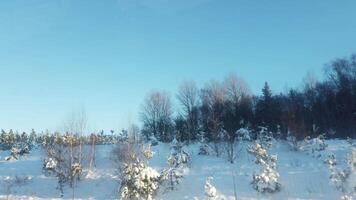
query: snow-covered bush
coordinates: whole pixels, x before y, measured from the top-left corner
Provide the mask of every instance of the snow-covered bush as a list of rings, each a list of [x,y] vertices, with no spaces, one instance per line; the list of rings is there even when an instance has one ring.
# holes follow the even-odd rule
[[[343,169],[338,168],[335,156],[333,154],[328,157],[325,161],[326,164],[328,164],[330,173],[330,178],[331,182],[335,185],[336,189],[343,193],[344,196],[340,199],[352,199],[352,197],[355,197],[356,193],[356,182],[353,180],[356,180],[356,149],[353,148],[349,154],[348,154],[346,159],[347,167]]]
[[[343,195],[345,196],[342,196],[340,200],[353,200],[353,197],[347,195]]]
[[[315,151],[322,151],[326,149],[328,145],[326,144],[325,139],[325,135],[319,135],[318,137],[313,139],[314,146],[313,149]]]
[[[114,166],[117,171],[117,172],[121,177],[123,171],[127,164],[134,163],[138,160],[137,159],[141,160],[145,160],[145,156],[147,157],[151,157],[153,156],[153,152],[149,152],[151,151],[151,147],[145,148],[147,149],[142,149],[142,145],[141,141],[137,141],[132,138],[127,139],[129,140],[118,142],[113,150],[112,149],[111,155],[111,159],[113,162],[115,166]]]
[[[127,164],[124,170],[125,177],[122,181],[122,185],[120,189],[121,195],[120,199],[129,200],[152,200],[159,186],[160,175],[157,171],[150,167],[144,164],[139,161],[135,163]]]
[[[147,145],[149,146],[144,149],[143,150],[143,155],[148,159],[154,158],[153,157],[155,153],[155,152],[152,151],[151,146],[152,145]]]
[[[188,167],[190,164],[190,156],[188,150],[184,147],[182,143],[177,141],[178,140],[174,139],[171,144],[171,153],[168,159],[168,161],[170,165],[176,168]]]
[[[164,183],[168,190],[174,190],[176,185],[178,185],[183,177],[185,170],[189,167],[190,163],[190,156],[188,152],[184,147],[182,143],[174,139],[171,144],[171,153],[168,158],[169,169],[163,171],[163,175]]]
[[[47,158],[44,160],[43,167],[44,170],[53,171],[56,169],[57,165],[57,161],[55,159],[51,158]]]
[[[268,157],[267,150],[263,148],[260,144],[256,142],[255,144],[248,147],[247,151],[251,154],[256,158],[255,162],[257,163],[255,164],[265,164],[268,159]]]
[[[8,132],[3,131],[5,130],[1,130],[0,139],[0,149],[3,150],[10,150],[16,142],[18,137],[18,134],[16,134],[11,130]]]
[[[334,154],[331,154],[327,156],[329,157],[323,162],[325,163],[330,167],[328,168],[335,167],[337,164],[336,158]]]
[[[260,145],[265,149],[269,149],[272,145],[273,139],[273,133],[269,131],[268,130],[266,127],[260,127],[260,130],[257,136],[257,140]]]
[[[319,136],[315,138],[311,138],[308,136],[304,139],[300,146],[300,149],[305,152],[309,155],[311,155],[314,157],[318,158],[322,158],[324,154],[322,153],[325,151],[328,146],[325,141],[325,135],[319,135]]]
[[[28,146],[19,146],[17,147],[12,147],[12,149],[11,147],[10,154],[12,154],[4,159],[8,161],[13,160],[17,160],[22,156],[26,154],[29,154],[29,150]]]
[[[295,151],[299,151],[301,147],[300,144],[295,136],[289,132],[288,132],[286,140],[291,149],[291,150]]]
[[[166,189],[166,190],[171,191],[175,189],[178,184],[180,184],[181,180],[183,177],[183,169],[172,167],[170,166],[168,169],[163,171],[162,174],[163,183]]]
[[[68,134],[62,135],[58,133],[54,133],[56,134],[48,135],[42,139],[43,147],[47,155],[43,161],[43,170],[45,175],[50,176],[56,176],[58,183],[58,188],[60,192],[60,196],[63,197],[64,193],[64,186],[69,185],[72,189],[74,195],[74,189],[77,181],[79,181],[82,175],[82,168],[81,163],[83,155],[82,147],[80,146],[82,138],[74,135]]]
[[[209,145],[205,143],[203,143],[199,146],[199,150],[198,155],[210,155],[210,152],[211,150]]]
[[[264,192],[273,193],[279,191],[281,187],[281,185],[279,182],[279,175],[277,171],[270,166],[267,165],[262,169],[260,173],[256,174],[253,175],[253,180],[252,182],[253,188],[259,192],[266,193]]]
[[[336,188],[342,192],[346,192],[346,183],[350,175],[350,171],[346,170],[339,170],[334,167],[335,168],[331,168],[330,171],[331,175],[330,176],[331,181],[335,186]]]
[[[72,175],[71,175],[73,179],[77,178],[78,179],[80,178],[82,171],[82,167],[80,163],[73,163],[71,167],[71,171]]]
[[[125,200],[152,200],[154,197],[159,187],[161,176],[156,170],[152,168],[146,163],[142,160],[140,158],[136,157],[134,162],[124,164],[123,174],[120,189],[120,195],[121,195],[120,199]],[[153,155],[153,153],[146,153],[143,155]],[[143,151],[151,151],[146,149]],[[146,158],[149,159],[150,156]]]
[[[256,142],[253,146],[250,146],[247,151],[255,157],[255,163],[259,165],[260,165],[260,172],[253,175],[251,184],[256,191],[264,193],[272,193],[277,192],[281,189],[281,185],[279,181],[279,174],[276,169],[277,169],[277,165],[276,164],[277,160],[277,156],[275,155],[271,155],[273,156],[268,155],[267,150],[262,147],[262,145]]]
[[[250,130],[249,130],[245,128],[240,128],[240,129],[236,131],[236,134],[238,141],[251,141],[251,134]]]
[[[208,177],[206,180],[205,187],[205,191],[206,199],[209,200],[216,200],[217,198],[217,191],[215,187],[214,187],[212,183],[213,179],[213,177]]]

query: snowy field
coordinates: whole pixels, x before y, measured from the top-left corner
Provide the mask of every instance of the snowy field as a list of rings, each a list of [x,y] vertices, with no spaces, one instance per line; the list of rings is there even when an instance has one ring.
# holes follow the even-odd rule
[[[212,155],[208,156],[198,155],[199,145],[195,144],[188,147],[192,160],[191,167],[186,172],[182,181],[175,191],[157,195],[156,199],[172,200],[197,199],[205,199],[204,188],[206,178],[210,176],[214,178],[213,183],[216,188],[221,199],[234,199],[234,184],[236,193],[237,199],[315,199],[338,200],[342,195],[330,181],[328,165],[323,162],[327,154],[334,153],[339,163],[343,165],[346,156],[350,149],[350,144],[343,140],[327,140],[328,147],[320,158],[314,157],[302,151],[292,151],[286,142],[274,142],[268,154],[278,154],[277,168],[280,175],[281,191],[273,194],[262,194],[255,191],[251,186],[252,174],[258,169],[253,157],[245,150],[249,142],[239,143],[237,148],[238,156],[234,164],[230,164],[224,156],[218,157]],[[0,199],[60,199],[56,178],[44,176],[42,170],[42,161],[45,155],[38,149],[17,161],[3,161],[5,156],[9,155],[8,151],[0,151]],[[98,145],[97,150],[96,170],[77,184],[74,195],[78,199],[118,199],[118,183],[113,163],[110,159],[110,153],[114,146],[110,145]],[[167,158],[170,152],[170,144],[160,144],[152,148],[155,154],[148,164],[159,171],[167,167]],[[11,186],[6,185],[6,180],[17,176],[28,176],[29,180],[23,184]],[[71,188],[66,188],[64,198],[69,199],[73,198]]]

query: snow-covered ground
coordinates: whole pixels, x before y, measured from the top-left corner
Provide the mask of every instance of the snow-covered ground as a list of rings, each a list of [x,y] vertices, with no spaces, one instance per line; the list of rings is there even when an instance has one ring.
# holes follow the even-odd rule
[[[323,199],[337,200],[343,195],[335,189],[334,185],[330,182],[328,166],[323,162],[323,158],[317,158],[302,152],[292,151],[286,142],[275,142],[268,153],[278,155],[277,168],[280,175],[280,181],[282,185],[281,191],[274,194],[262,194],[255,191],[250,184],[252,178],[252,174],[258,170],[257,166],[254,162],[253,156],[246,152],[246,148],[249,143],[237,144],[238,156],[234,164],[230,164],[225,157],[207,156],[198,155],[199,148],[199,144],[190,145],[188,148],[191,154],[192,158],[191,168],[186,173],[182,181],[175,191],[163,194],[159,194],[155,199],[174,200],[182,200],[186,199],[193,200],[195,197],[199,199],[205,199],[204,188],[205,182],[207,177],[213,177],[213,183],[217,190],[219,195],[227,199],[234,199],[234,184],[236,189],[236,194],[238,199]],[[28,155],[17,161],[3,161],[5,156],[9,155],[9,151],[4,151],[0,152],[0,199],[60,199],[56,178],[45,176],[42,171],[42,167],[43,153],[38,149],[33,151]],[[97,154],[96,167],[95,171],[77,184],[74,196],[78,199],[118,199],[118,183],[113,163],[110,159],[110,153],[114,146],[110,145],[97,146]],[[152,148],[156,154],[149,162],[150,166],[154,167],[158,171],[168,167],[167,158],[170,152],[170,144],[160,144]],[[343,140],[327,140],[328,146],[324,154],[334,153],[340,164],[344,162],[346,156],[350,149],[350,144]],[[25,184],[8,187],[6,180],[15,176],[22,177],[28,176],[29,180]],[[64,199],[72,199],[72,190],[66,187]]]

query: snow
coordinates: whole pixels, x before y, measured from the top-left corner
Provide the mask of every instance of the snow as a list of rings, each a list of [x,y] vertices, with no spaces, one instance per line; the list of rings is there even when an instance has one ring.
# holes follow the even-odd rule
[[[211,155],[198,155],[200,144],[198,143],[188,146],[187,150],[191,156],[190,170],[186,170],[180,183],[175,190],[164,193],[159,193],[155,199],[169,200],[200,199],[206,199],[206,182],[208,177],[213,177],[213,186],[218,195],[219,199],[235,199],[235,192],[238,199],[321,199],[331,200],[340,199],[344,195],[337,190],[330,180],[329,166],[324,162],[329,154],[335,155],[339,167],[347,167],[346,158],[351,152],[350,144],[345,140],[326,140],[327,146],[325,151],[319,158],[305,152],[292,150],[286,141],[273,141],[273,145],[268,151],[268,155],[278,155],[277,168],[279,175],[279,180],[282,186],[281,191],[271,194],[265,194],[255,191],[251,184],[253,174],[259,171],[259,167],[255,163],[255,158],[245,150],[254,143],[246,141],[237,144],[238,156],[234,164],[229,163],[224,156],[218,157]],[[44,153],[39,149],[35,149],[18,160],[4,161],[5,156],[11,155],[9,151],[0,151],[0,199],[60,199],[56,177],[45,176],[42,170],[44,157]],[[88,175],[76,183],[75,194],[76,199],[118,199],[119,191],[119,181],[113,163],[110,159],[110,153],[115,145],[97,145],[96,167],[92,170],[82,169]],[[149,162],[150,168],[144,173],[157,175],[155,171],[160,172],[168,168],[167,158],[171,153],[171,145],[160,143],[152,148],[155,153]],[[15,176],[27,178],[27,182],[19,185],[8,184]],[[72,190],[66,186],[64,193],[64,199],[72,199]]]

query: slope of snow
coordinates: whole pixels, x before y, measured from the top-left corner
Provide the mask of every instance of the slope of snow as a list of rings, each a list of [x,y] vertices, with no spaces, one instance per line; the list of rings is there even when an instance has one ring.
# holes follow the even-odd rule
[[[199,149],[199,144],[193,144],[188,147],[192,157],[191,169],[185,171],[185,176],[176,190],[164,194],[160,193],[155,199],[183,200],[181,199],[205,199],[205,192],[204,187],[207,177],[213,177],[213,183],[218,193],[219,199],[234,199],[234,184],[236,191],[236,195],[238,199],[327,199],[333,200],[338,199],[343,195],[336,190],[329,180],[329,175],[328,166],[323,162],[323,158],[316,158],[303,152],[291,151],[288,145],[284,142],[274,142],[273,147],[269,150],[269,154],[278,154],[277,168],[280,175],[280,180],[282,187],[280,192],[273,194],[262,194],[255,191],[250,184],[252,178],[252,174],[258,170],[253,157],[247,153],[246,148],[249,143],[245,142],[237,145],[238,157],[234,164],[230,164],[224,156],[220,157],[212,156],[204,156],[198,155]],[[10,155],[7,151],[0,152],[0,199],[60,199],[57,185],[56,178],[44,176],[42,170],[43,151],[39,150],[33,150],[30,155],[24,157],[17,161],[3,161],[5,156]],[[114,146],[107,145],[97,146],[97,153],[96,168],[80,181],[74,191],[74,195],[76,199],[117,199],[119,186],[113,163],[110,159],[110,152]],[[167,167],[167,158],[170,153],[170,144],[160,144],[152,148],[156,154],[149,163],[152,167],[159,171]],[[325,154],[334,153],[340,164],[343,162],[346,155],[350,149],[350,145],[346,141],[340,140],[329,140],[327,149]],[[8,187],[6,180],[16,177],[28,177],[28,183],[18,186]],[[65,199],[71,199],[73,194],[72,188],[65,188]]]

